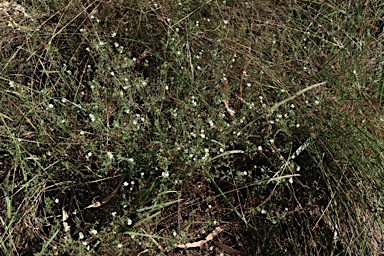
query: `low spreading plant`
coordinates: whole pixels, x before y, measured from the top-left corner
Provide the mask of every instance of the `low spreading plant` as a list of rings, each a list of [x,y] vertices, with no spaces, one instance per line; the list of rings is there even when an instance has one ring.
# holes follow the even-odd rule
[[[4,255],[132,255],[146,253],[150,255],[195,255],[243,253],[253,255],[280,255],[285,253],[297,255],[376,254],[381,253],[382,179],[382,64],[382,5],[381,1],[359,2],[294,2],[262,1],[257,3],[228,1],[146,1],[84,2],[74,1],[24,1],[0,4],[1,49],[0,60],[0,137],[0,171],[3,209],[0,213],[0,242]]]

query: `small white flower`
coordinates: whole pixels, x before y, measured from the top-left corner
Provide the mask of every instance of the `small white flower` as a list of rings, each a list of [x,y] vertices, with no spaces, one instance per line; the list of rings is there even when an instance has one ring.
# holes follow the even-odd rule
[[[59,199],[57,197],[55,200],[55,203],[59,203]]]
[[[262,146],[258,146],[258,150],[260,151],[264,150],[262,148]]]
[[[92,122],[96,121],[95,120],[95,116],[93,114],[89,114],[89,116]]]
[[[114,37],[117,35],[116,32],[113,32],[111,36]]]
[[[84,235],[81,231],[79,234],[79,238],[81,241],[84,237]]]
[[[266,214],[267,213],[266,210],[262,209],[261,212],[261,214]]]
[[[175,238],[177,235],[177,234],[174,230],[173,235]]]
[[[135,183],[135,181],[131,181],[131,185],[134,185]]]
[[[50,104],[49,103],[48,108],[52,108],[51,109],[55,106],[52,104]]]
[[[61,99],[62,103],[66,103],[67,101],[67,99],[65,98],[63,98]]]
[[[116,216],[117,213],[116,212],[112,212],[111,214],[112,216]]]
[[[113,75],[114,77],[115,73],[113,71],[110,73],[112,77]]]
[[[122,244],[120,242],[117,246],[118,248],[122,248]]]
[[[132,225],[132,221],[133,220],[129,219],[128,218],[127,223],[129,226]]]
[[[291,108],[295,108],[295,105],[293,104],[291,104]]]
[[[94,229],[90,232],[95,235],[99,232],[98,231]]]
[[[251,87],[251,83],[247,83],[247,86],[250,87]]]
[[[113,153],[108,151],[107,154],[110,159],[114,158],[113,157]]]
[[[84,131],[80,131],[80,134],[83,135],[86,133]]]
[[[10,87],[14,87],[14,81],[9,81],[9,85]]]
[[[225,23],[223,24],[227,24],[225,25],[229,24],[229,21],[227,20],[222,21]]]
[[[289,182],[289,183],[293,184],[293,177],[290,177]]]
[[[320,102],[317,100],[315,100],[315,104],[318,105]]]
[[[169,172],[165,171],[167,172],[162,172],[162,176],[165,177],[169,177]]]
[[[83,245],[87,245],[87,242],[85,241],[82,242]]]
[[[244,171],[243,174],[245,176],[248,174],[247,171]]]
[[[300,126],[299,122],[297,125],[296,123],[296,128],[299,128]]]
[[[124,186],[128,186],[129,184],[129,183],[125,181],[123,184]]]
[[[225,149],[221,148],[218,150],[222,153],[225,151],[223,150]]]

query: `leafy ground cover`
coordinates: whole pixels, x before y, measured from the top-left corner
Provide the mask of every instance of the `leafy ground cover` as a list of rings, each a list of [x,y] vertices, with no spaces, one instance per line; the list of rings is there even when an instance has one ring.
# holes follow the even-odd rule
[[[378,1],[189,1],[88,1],[87,0],[0,2],[0,171],[1,189],[0,234],[1,250],[6,255],[378,255],[384,251],[382,235],[383,199],[383,53],[384,3]]]

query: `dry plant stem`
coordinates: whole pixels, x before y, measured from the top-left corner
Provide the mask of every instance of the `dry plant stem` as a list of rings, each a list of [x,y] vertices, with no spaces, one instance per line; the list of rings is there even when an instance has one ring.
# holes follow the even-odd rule
[[[327,83],[325,82],[320,82],[322,83],[318,83],[305,88],[297,92],[292,96],[288,98],[273,105],[270,110],[271,112],[274,111],[280,106],[294,99],[307,91],[315,88],[319,86],[324,85]]]

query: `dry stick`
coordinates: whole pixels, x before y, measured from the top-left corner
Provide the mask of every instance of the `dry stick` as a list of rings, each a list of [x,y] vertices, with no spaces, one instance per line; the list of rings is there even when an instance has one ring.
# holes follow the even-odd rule
[[[325,82],[320,82],[322,83],[318,83],[305,88],[297,92],[292,96],[288,98],[273,105],[270,110],[273,111],[277,109],[280,106],[291,100],[292,100],[297,97],[309,90],[313,89],[321,85],[323,85],[327,83]]]
[[[299,174],[288,174],[290,175],[286,175],[273,178],[269,179],[267,183],[271,182],[269,181],[273,181],[289,178],[298,176],[302,176]]]

